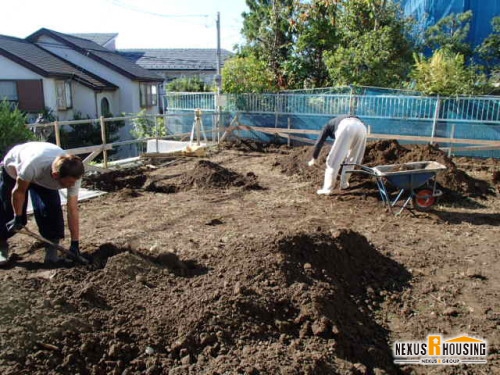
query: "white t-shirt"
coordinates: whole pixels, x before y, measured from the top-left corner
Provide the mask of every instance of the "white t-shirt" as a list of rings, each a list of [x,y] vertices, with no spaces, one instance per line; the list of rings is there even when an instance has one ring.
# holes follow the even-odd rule
[[[56,190],[65,188],[56,180],[52,176],[52,164],[57,157],[67,153],[55,144],[44,142],[28,142],[23,144],[15,146],[7,153],[4,159],[4,166],[8,174],[16,180],[16,175],[22,179],[49,189]],[[67,196],[78,196],[79,189],[81,184],[81,179],[78,179],[74,186],[67,188]]]

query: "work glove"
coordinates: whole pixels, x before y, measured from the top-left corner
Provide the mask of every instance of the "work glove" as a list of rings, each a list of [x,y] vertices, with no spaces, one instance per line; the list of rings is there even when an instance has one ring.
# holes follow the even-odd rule
[[[309,168],[310,167],[314,165],[316,160],[317,159],[312,158],[308,163]]]
[[[25,225],[23,222],[23,220],[22,216],[15,215],[13,219],[6,224],[8,233],[11,234],[12,234],[16,233],[22,229]]]
[[[77,240],[72,240],[71,243],[69,250],[75,257],[79,257],[80,256],[79,245],[79,241]]]

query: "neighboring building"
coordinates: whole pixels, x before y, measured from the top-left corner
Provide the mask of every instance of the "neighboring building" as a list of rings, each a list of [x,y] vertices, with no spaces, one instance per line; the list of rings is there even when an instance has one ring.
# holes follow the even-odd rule
[[[33,43],[57,56],[101,77],[106,80],[116,85],[119,89],[112,94],[105,94],[100,100],[98,113],[101,114],[105,112],[102,107],[104,106],[107,112],[115,115],[136,113],[143,109],[148,113],[153,114],[158,113],[158,87],[162,80],[158,75],[137,65],[119,54],[100,45],[90,40],[77,37],[43,28],[26,38],[26,40]]]
[[[6,36],[0,36],[0,99],[6,99],[17,104],[19,109],[30,114],[32,119],[36,118],[37,114],[48,107],[61,120],[73,119],[76,111],[93,116],[99,113],[98,103],[102,98],[115,96],[119,87],[113,83],[75,64],[61,59],[44,49],[23,39]]]
[[[198,77],[209,84],[213,84],[217,73],[217,49],[124,49],[117,51],[122,55],[135,63],[148,70],[155,72],[163,78],[165,84],[177,78],[190,77]],[[221,63],[221,68],[226,60],[234,55],[230,52],[222,48],[220,57]]]
[[[134,49],[116,50],[117,33],[105,33],[66,34],[43,28],[24,39],[20,39],[7,36],[0,36],[0,97],[7,97],[33,118],[41,111],[48,108],[60,120],[72,120],[77,113],[83,116],[96,117],[105,114],[119,115],[139,112],[143,108],[149,113],[159,113],[159,98],[164,92],[165,84],[177,78],[190,77],[199,77],[209,84],[214,84],[218,68],[217,49]],[[223,48],[220,52],[221,69],[226,60],[234,55]]]
[[[417,24],[416,36],[422,35],[427,28],[435,24],[442,19],[452,14],[459,14],[471,10],[473,14],[468,42],[474,47],[480,45],[487,36],[491,34],[492,30],[491,20],[495,17],[500,16],[500,0],[450,0],[446,1],[440,0],[397,0],[402,6],[405,16],[411,16],[416,20]]]

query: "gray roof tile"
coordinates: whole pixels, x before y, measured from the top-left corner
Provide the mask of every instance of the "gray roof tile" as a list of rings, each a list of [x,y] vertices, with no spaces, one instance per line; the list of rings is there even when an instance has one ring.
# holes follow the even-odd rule
[[[117,52],[144,68],[151,70],[217,70],[217,49],[187,49],[122,49]],[[234,54],[223,49],[221,51],[221,61],[222,63]]]
[[[113,84],[100,77],[85,70],[80,67],[62,59],[26,40],[13,37],[0,35],[0,54],[17,63],[45,77],[57,77],[76,80],[89,87],[95,89],[116,89],[117,87]]]
[[[43,28],[25,38],[30,41],[36,43],[39,37],[43,35],[48,35],[87,56],[133,80],[142,81],[160,82],[163,80],[156,73],[149,71],[127,59],[115,52],[107,49],[90,40],[66,34]]]

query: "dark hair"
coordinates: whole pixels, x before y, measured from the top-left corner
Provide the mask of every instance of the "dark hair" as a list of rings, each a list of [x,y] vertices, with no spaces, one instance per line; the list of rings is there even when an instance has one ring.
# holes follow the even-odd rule
[[[68,154],[57,157],[53,165],[53,172],[58,172],[60,178],[71,177],[78,179],[82,177],[85,171],[83,163],[80,157],[73,155]]]

